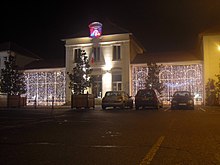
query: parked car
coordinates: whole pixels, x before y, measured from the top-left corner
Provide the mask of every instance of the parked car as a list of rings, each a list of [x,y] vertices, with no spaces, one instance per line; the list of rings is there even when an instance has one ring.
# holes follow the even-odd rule
[[[125,91],[107,91],[105,94],[105,95],[102,100],[102,109],[106,109],[108,107],[114,107],[112,108],[120,107],[118,108],[124,109],[126,107],[133,108],[133,101],[132,97],[128,95]]]
[[[194,100],[193,95],[190,95],[192,94],[188,91],[176,91],[173,96],[171,102],[171,109],[183,108],[194,109]]]
[[[158,109],[163,107],[163,105],[161,97],[159,93],[156,89],[142,89],[138,91],[135,97],[135,107],[137,111],[141,106],[142,108],[142,109],[147,107],[150,108],[154,108]]]

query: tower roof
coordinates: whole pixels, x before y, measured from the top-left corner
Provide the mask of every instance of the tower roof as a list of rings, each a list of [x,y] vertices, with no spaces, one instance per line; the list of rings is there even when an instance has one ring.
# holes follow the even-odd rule
[[[200,33],[200,36],[209,35],[220,35],[220,25],[216,25],[216,26],[211,27],[207,29]]]

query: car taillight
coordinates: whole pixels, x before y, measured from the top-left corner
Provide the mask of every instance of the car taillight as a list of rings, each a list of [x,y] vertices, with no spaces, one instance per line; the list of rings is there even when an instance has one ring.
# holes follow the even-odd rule
[[[122,101],[123,99],[124,98],[120,96],[116,99],[119,101]]]

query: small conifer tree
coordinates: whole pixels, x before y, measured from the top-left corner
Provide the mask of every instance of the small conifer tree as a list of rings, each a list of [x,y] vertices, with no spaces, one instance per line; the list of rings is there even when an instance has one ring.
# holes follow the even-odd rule
[[[76,59],[75,64],[75,65],[72,70],[72,73],[67,73],[69,76],[70,80],[69,87],[73,92],[73,94],[84,94],[84,92],[86,89],[86,88],[90,87],[92,83],[92,79],[90,76],[92,70],[90,66],[88,57],[86,54],[85,50],[81,50],[80,52],[75,59]]]
[[[5,67],[6,68],[1,69],[0,84],[0,92],[5,93],[9,95],[18,95],[26,93],[26,88],[24,74],[20,71],[18,70],[18,66],[16,65],[15,58],[14,56],[9,56],[9,59],[4,61]]]
[[[218,89],[217,88],[215,84],[216,84],[216,83],[214,79],[210,79],[209,77],[207,84],[205,86],[206,96],[206,100],[205,100],[207,105],[215,105],[216,103],[216,94]],[[218,83],[217,84],[218,86]]]
[[[147,63],[148,69],[148,73],[147,77],[145,81],[145,86],[146,88],[155,89],[160,93],[161,93],[164,88],[163,82],[162,84],[159,79],[159,74],[161,69],[161,65],[158,65],[154,62],[149,62]]]

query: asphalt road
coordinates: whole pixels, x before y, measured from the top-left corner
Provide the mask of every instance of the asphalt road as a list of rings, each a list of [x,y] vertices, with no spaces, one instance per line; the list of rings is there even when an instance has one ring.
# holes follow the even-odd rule
[[[143,165],[147,164],[158,165],[199,165],[220,164],[220,107],[213,108],[209,107],[202,108],[198,107],[194,110],[172,110],[165,108],[158,111],[156,110],[106,110],[104,111],[99,109],[86,111],[82,110],[76,111],[58,109],[53,111],[49,110],[0,110],[0,164],[5,165],[97,165]]]

